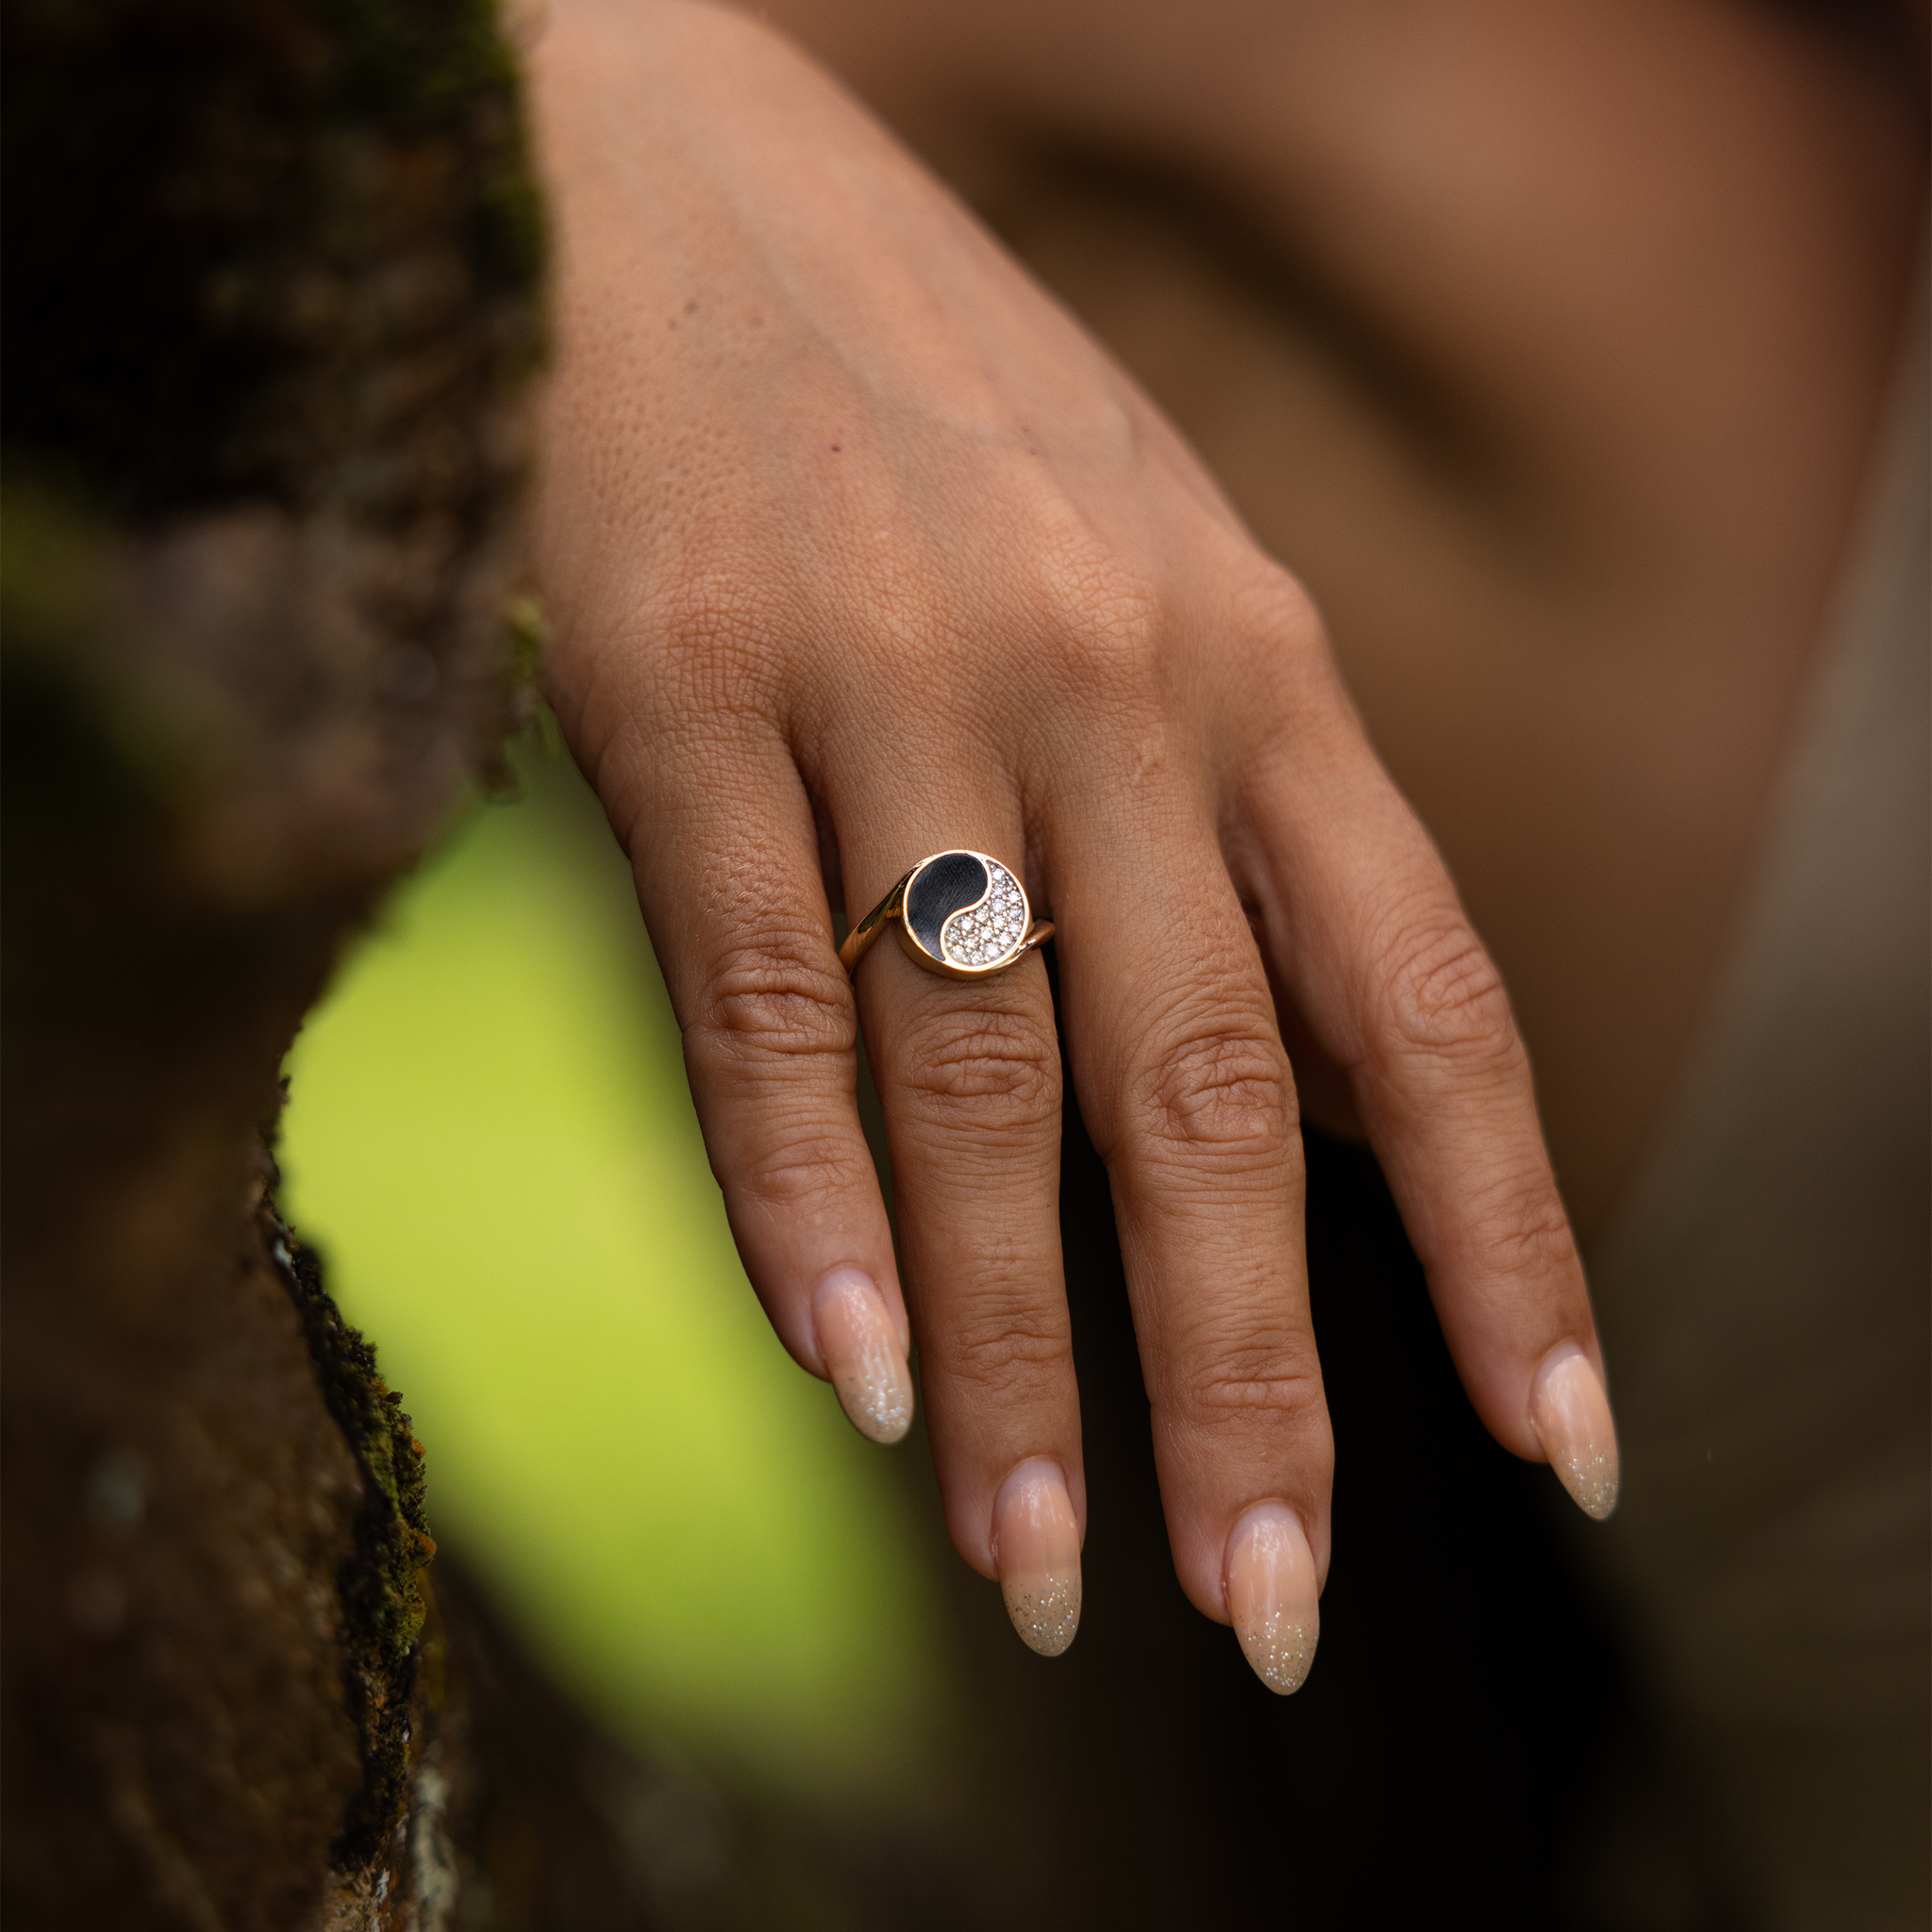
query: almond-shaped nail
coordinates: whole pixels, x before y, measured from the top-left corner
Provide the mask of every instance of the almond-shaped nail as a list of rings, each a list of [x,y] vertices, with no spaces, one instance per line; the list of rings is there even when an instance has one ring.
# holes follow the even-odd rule
[[[1606,1519],[1615,1507],[1619,1485],[1619,1457],[1614,1424],[1604,1385],[1590,1358],[1573,1344],[1556,1350],[1541,1364],[1533,1389],[1530,1407],[1533,1428],[1554,1470],[1576,1505],[1593,1519]]]
[[[813,1291],[812,1317],[819,1347],[843,1409],[856,1429],[876,1443],[891,1445],[905,1437],[913,1419],[914,1396],[908,1361],[881,1291],[864,1272],[855,1267],[841,1267],[827,1275]]]
[[[1080,1548],[1078,1528],[1061,1469],[1050,1460],[1036,1457],[1015,1468],[1001,1488],[994,1508],[995,1555],[1005,1603],[1015,1628],[1028,1646],[1042,1656],[1055,1657],[1065,1651],[1074,1639],[1081,1608]]]
[[[1224,1562],[1224,1586],[1227,1609],[1244,1656],[1261,1681],[1279,1695],[1290,1695],[1302,1686],[1311,1666],[1319,1636],[1318,1585],[1313,1557],[1299,1516],[1283,1503],[1271,1502],[1254,1506],[1242,1515],[1228,1538]]]

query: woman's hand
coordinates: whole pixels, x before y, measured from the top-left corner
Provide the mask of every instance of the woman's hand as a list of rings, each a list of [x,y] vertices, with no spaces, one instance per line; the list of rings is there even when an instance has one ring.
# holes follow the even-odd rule
[[[558,228],[558,367],[548,408],[540,537],[558,715],[626,847],[681,1026],[697,1108],[743,1262],[779,1336],[802,1366],[833,1378],[858,1426],[891,1441],[909,1420],[907,1300],[952,1538],[1039,1649],[1062,1649],[1075,1625],[1085,1489],[1056,1209],[1061,1067],[1044,967],[1033,959],[974,985],[924,974],[889,945],[847,975],[838,963],[831,904],[856,922],[917,858],[954,846],[1005,858],[1057,923],[1065,1024],[1080,1110],[1111,1174],[1174,1559],[1191,1600],[1236,1627],[1263,1679],[1286,1691],[1306,1674],[1327,1555],[1331,1441],[1306,1291],[1297,1104],[1274,996],[1342,1074],[1401,1208],[1470,1399],[1507,1448],[1550,1460],[1593,1515],[1614,1500],[1615,1449],[1588,1300],[1505,993],[1432,847],[1364,741],[1307,597],[1252,541],[1186,448],[1120,372],[858,108],[788,46],[740,17],[704,7],[570,0],[536,55],[537,109]],[[854,1105],[860,1024],[888,1122],[908,1300]]]

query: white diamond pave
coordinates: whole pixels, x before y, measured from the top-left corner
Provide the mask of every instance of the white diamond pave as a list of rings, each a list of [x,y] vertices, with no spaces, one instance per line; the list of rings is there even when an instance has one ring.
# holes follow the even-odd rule
[[[1018,953],[1030,923],[1024,891],[1016,877],[995,860],[983,859],[990,878],[987,891],[977,903],[952,915],[941,929],[941,953],[948,964],[984,970],[1009,962]]]

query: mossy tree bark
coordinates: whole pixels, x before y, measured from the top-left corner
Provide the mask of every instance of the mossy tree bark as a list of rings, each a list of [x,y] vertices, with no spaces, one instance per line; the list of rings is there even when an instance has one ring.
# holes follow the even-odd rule
[[[513,708],[515,508],[526,459],[524,391],[540,352],[540,219],[521,131],[514,61],[486,0],[20,1],[8,10],[6,74],[5,652],[5,1906],[10,1924],[263,1928],[442,1924],[451,1910],[433,1672],[425,1668],[422,1474],[408,1423],[275,1210],[269,1156],[281,1056],[344,939],[496,755]]]

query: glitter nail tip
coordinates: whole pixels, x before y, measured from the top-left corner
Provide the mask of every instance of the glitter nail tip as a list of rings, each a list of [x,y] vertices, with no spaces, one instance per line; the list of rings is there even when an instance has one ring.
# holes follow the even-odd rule
[[[1531,1400],[1531,1420],[1541,1444],[1562,1486],[1585,1513],[1597,1521],[1610,1516],[1616,1505],[1620,1480],[1619,1458],[1613,1421],[1604,1386],[1592,1363],[1574,1345],[1548,1357],[1539,1372]]]
[[[1061,1470],[1056,1463],[1037,1457],[1013,1470],[1002,1487],[993,1510],[995,1553],[1005,1604],[1017,1633],[1035,1653],[1051,1657],[1061,1654],[1073,1643],[1081,1611],[1081,1581],[1078,1528]]]
[[[1081,1583],[1077,1573],[1071,1576],[1048,1576],[1003,1581],[1003,1593],[1008,1612],[1018,1634],[1028,1647],[1043,1657],[1058,1657],[1071,1645],[1077,1631],[1081,1607]]]
[[[836,1377],[835,1386],[842,1409],[853,1425],[873,1442],[890,1446],[903,1440],[911,1426],[913,1406],[908,1380],[903,1365],[872,1364]]]
[[[881,1291],[863,1272],[853,1267],[835,1270],[814,1291],[812,1314],[820,1350],[844,1412],[855,1427],[871,1441],[887,1446],[901,1441],[909,1430],[915,1402],[908,1367]]]
[[[1272,1691],[1287,1696],[1299,1690],[1310,1672],[1317,1635],[1308,1624],[1292,1621],[1278,1612],[1237,1624],[1236,1632],[1244,1655],[1257,1676]]]
[[[1619,1474],[1614,1447],[1607,1451],[1602,1444],[1587,1443],[1575,1452],[1552,1460],[1559,1481],[1579,1507],[1593,1520],[1606,1520],[1615,1509],[1619,1489]]]
[[[1289,1695],[1300,1689],[1310,1671],[1319,1636],[1318,1596],[1313,1557],[1299,1517],[1284,1504],[1265,1503],[1246,1511],[1228,1539],[1223,1582],[1229,1616],[1244,1656],[1263,1684],[1279,1695]]]

